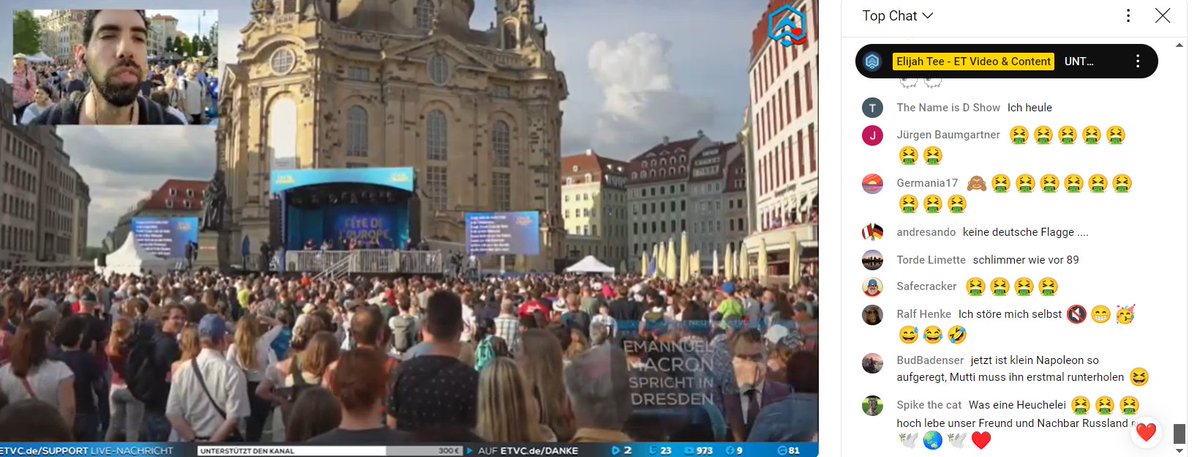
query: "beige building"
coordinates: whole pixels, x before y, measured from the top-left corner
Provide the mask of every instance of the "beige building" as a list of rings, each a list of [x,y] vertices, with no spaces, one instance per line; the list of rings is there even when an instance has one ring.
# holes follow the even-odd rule
[[[41,24],[42,36],[41,51],[50,57],[63,62],[74,62],[74,46],[83,42],[83,25],[85,21],[86,10],[80,9],[73,10],[51,10],[50,14],[39,18]]]
[[[688,229],[690,207],[689,182],[691,178],[691,162],[703,151],[712,149],[713,143],[701,130],[696,137],[673,141],[667,137],[630,161],[630,178],[627,187],[627,197],[629,213],[629,231],[627,241],[629,248],[626,258],[631,269],[639,264],[642,252],[653,253],[655,244],[673,240],[678,248],[682,232]]]
[[[177,34],[178,19],[169,15],[156,14],[148,18],[149,26],[150,24],[148,47],[148,54],[154,56],[163,56],[166,52],[166,43],[168,38],[174,38]]]
[[[243,45],[235,65],[227,66],[221,78],[221,123],[218,129],[218,162],[228,177],[235,240],[247,234],[255,245],[267,238],[269,222],[269,172],[276,168],[415,167],[422,204],[421,231],[424,237],[457,242],[465,241],[464,212],[537,210],[542,213],[542,256],[517,259],[516,269],[546,271],[566,255],[559,183],[560,159],[561,101],[567,97],[566,81],[546,46],[546,27],[536,17],[533,0],[508,0],[495,10],[497,27],[486,31],[469,29],[474,0],[319,0],[255,0],[250,23],[243,30]]]
[[[61,140],[52,127],[30,127],[13,125],[11,89],[7,82],[0,81],[0,166],[3,170],[0,182],[0,268],[11,268],[24,263],[38,262],[57,263],[81,260],[86,252],[87,208],[90,203],[90,190],[72,167]]]
[[[566,231],[567,255],[569,260],[574,261],[590,255],[615,268],[619,268],[628,256],[627,234],[628,228],[625,184],[628,179],[628,163],[603,157],[588,149],[584,154],[562,157],[562,205]]]

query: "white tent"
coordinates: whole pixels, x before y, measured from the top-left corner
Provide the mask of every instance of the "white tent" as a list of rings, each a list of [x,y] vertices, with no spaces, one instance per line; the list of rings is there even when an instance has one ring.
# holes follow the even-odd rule
[[[565,269],[566,272],[575,273],[594,273],[613,274],[616,272],[614,268],[601,262],[593,256],[589,255],[575,264]]]
[[[123,245],[115,251],[106,256],[106,266],[102,269],[105,276],[116,274],[128,274],[141,275],[144,270],[156,274],[163,274],[169,271],[171,263],[148,253],[138,245],[135,239],[135,235],[131,232],[127,237]]]
[[[54,60],[42,52],[37,53],[39,54],[27,57],[27,61],[34,63],[44,63],[53,61]]]

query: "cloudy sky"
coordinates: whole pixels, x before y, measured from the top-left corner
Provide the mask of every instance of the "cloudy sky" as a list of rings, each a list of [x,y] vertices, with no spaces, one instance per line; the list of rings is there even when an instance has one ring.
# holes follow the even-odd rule
[[[660,1],[632,0],[541,0],[536,7],[549,28],[549,46],[568,81],[570,97],[564,104],[563,154],[574,154],[590,147],[605,155],[628,160],[667,136],[675,138],[693,137],[699,129],[716,140],[733,140],[748,102],[747,68],[751,33],[768,0],[682,0]],[[215,148],[210,130],[192,129],[185,135],[157,134],[154,140],[125,144],[127,135],[104,128],[81,136],[113,147],[107,150],[85,145],[67,149],[92,187],[94,228],[89,239],[94,245],[128,206],[169,177],[206,178],[211,172]],[[240,30],[249,20],[250,0],[206,0],[203,7],[218,10],[222,61],[233,61]],[[79,5],[78,0],[10,0],[11,9],[52,9]],[[494,19],[494,0],[477,0],[472,26],[485,30]],[[162,8],[183,8],[196,3],[182,0],[157,0],[153,5]],[[129,0],[94,0],[95,7],[130,5]],[[11,36],[0,36],[0,55],[11,55]],[[11,59],[0,59],[0,75],[11,74]],[[172,11],[179,18],[195,22],[195,12]],[[11,24],[11,10],[0,10],[0,23]],[[66,138],[77,132],[64,132]]]
[[[177,31],[186,33],[189,37],[195,35],[206,35],[218,18],[218,11],[214,10],[196,10],[146,10],[146,16],[153,16],[158,15],[171,16],[178,18]],[[46,9],[32,10],[35,16],[42,16],[49,15],[52,10]]]

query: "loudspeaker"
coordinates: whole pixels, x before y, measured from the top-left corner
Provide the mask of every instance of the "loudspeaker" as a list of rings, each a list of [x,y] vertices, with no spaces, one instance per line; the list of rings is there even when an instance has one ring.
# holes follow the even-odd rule
[[[283,205],[280,198],[271,198],[269,201],[269,244],[274,250],[283,247]]]

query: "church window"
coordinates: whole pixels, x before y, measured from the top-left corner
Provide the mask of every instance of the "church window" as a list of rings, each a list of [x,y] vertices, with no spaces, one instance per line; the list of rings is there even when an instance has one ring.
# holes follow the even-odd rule
[[[417,27],[421,29],[428,29],[432,28],[435,11],[432,0],[418,0],[416,11],[417,23]]]
[[[364,157],[368,156],[368,115],[366,110],[361,106],[355,105],[350,107],[347,117],[347,156]]]
[[[494,155],[495,165],[501,167],[508,167],[510,164],[510,142],[511,136],[509,127],[507,123],[503,121],[496,121],[493,128],[492,137],[492,143]]]
[[[448,201],[447,172],[447,167],[443,166],[429,166],[427,169],[427,182],[428,192],[431,198],[434,208],[438,210],[446,210]]]
[[[448,157],[447,122],[445,114],[439,110],[435,110],[430,112],[426,120],[426,137],[427,159],[432,160],[446,161]]]
[[[431,57],[428,62],[428,71],[430,79],[435,84],[439,85],[444,85],[450,80],[450,73],[449,64],[444,56],[439,54]]]
[[[279,75],[287,74],[291,72],[295,64],[295,53],[290,49],[284,48],[280,48],[273,53],[270,60],[271,69],[275,73]]]

